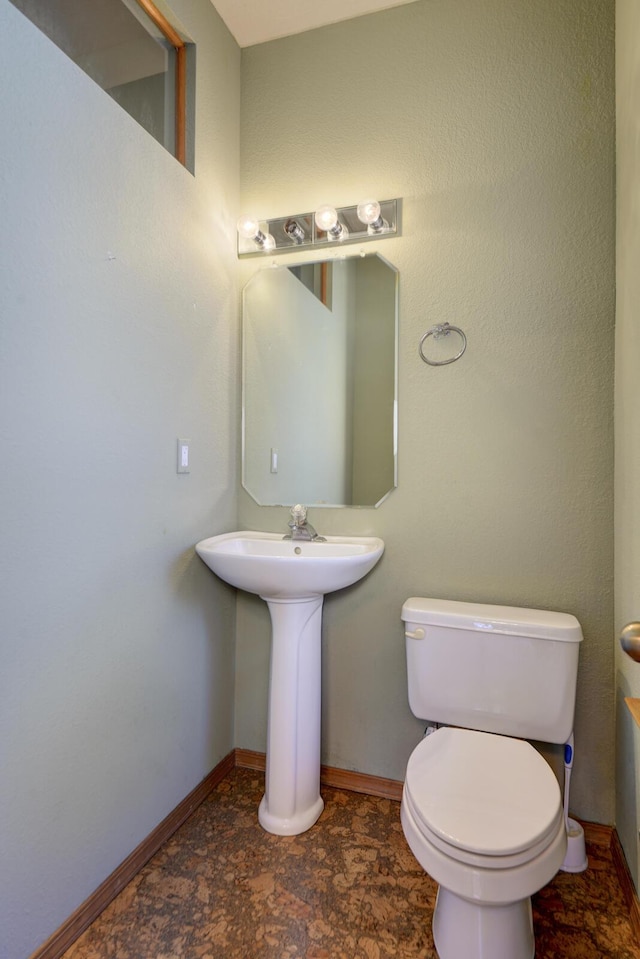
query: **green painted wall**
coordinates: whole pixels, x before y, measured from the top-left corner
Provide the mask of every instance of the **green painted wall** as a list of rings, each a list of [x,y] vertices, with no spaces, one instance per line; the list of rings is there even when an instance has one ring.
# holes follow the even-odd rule
[[[572,782],[572,811],[585,819],[613,823],[612,402],[614,288],[614,3],[585,0],[422,0],[405,6],[242,51],[242,208],[268,217],[312,209],[324,202],[348,206],[367,196],[404,197],[402,237],[380,242],[379,249],[400,272],[399,488],[376,510],[314,510],[309,518],[321,533],[378,534],[387,542],[383,560],[363,583],[326,599],[324,624],[323,763],[402,779],[408,756],[423,731],[408,709],[401,605],[411,594],[547,608],[574,612],[584,627],[576,721],[576,761]],[[236,744],[262,750],[265,744],[269,633],[267,608],[260,600],[241,595],[238,606],[236,693]],[[439,369],[428,368],[418,357],[419,338],[433,323],[446,321],[462,326],[468,337],[468,351],[458,363]],[[259,508],[242,492],[239,528],[285,529],[286,510]]]
[[[639,557],[640,453],[637,440],[640,409],[637,385],[637,365],[639,350],[638,298],[639,294],[638,259],[640,252],[640,212],[637,201],[640,130],[640,92],[637,81],[640,64],[640,9],[634,0],[618,0],[616,8],[617,188],[617,298],[616,321],[616,486],[615,551],[616,585],[615,619],[617,740],[616,745],[616,826],[637,887],[639,878],[638,827],[640,823],[640,800],[638,796],[638,772],[640,768],[640,733],[624,702],[625,697],[640,698],[640,667],[622,653],[616,638],[625,624],[640,617]]]
[[[238,200],[240,52],[207,0],[174,0],[174,10],[198,45],[196,177],[191,175],[8,2],[0,0],[0,45],[4,78],[0,95],[2,247],[0,259],[0,434],[4,458],[0,479],[0,651],[0,848],[0,956],[24,959],[67,918],[233,746],[234,592],[215,580],[192,550],[199,537],[235,525],[236,501],[238,342],[235,223]],[[192,472],[176,475],[176,437],[192,438]]]

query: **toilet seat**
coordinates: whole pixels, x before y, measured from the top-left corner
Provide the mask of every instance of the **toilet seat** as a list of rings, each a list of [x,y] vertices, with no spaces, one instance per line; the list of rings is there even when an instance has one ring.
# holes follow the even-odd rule
[[[413,752],[408,762],[404,793],[404,799],[423,838],[453,860],[488,869],[504,869],[524,864],[541,854],[557,835],[562,819],[562,805],[560,791],[555,775],[543,757],[527,741],[466,729],[443,727],[424,739]]]

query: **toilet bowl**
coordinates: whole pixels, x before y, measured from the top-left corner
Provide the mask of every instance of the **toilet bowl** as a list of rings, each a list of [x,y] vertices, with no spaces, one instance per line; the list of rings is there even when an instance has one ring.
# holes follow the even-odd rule
[[[409,759],[401,809],[402,828],[415,858],[440,886],[433,922],[434,941],[440,959],[533,959],[535,951],[530,896],[550,881],[562,863],[567,846],[559,784],[547,763],[526,741],[470,730],[444,727],[422,740]]]
[[[527,740],[563,744],[572,734],[581,626],[572,614],[414,597],[405,602],[401,615],[405,625],[409,703],[414,715],[431,723],[446,723],[428,735],[415,747],[408,762],[401,807],[401,822],[407,842],[418,862],[439,885],[432,925],[438,959],[534,959],[535,945],[530,897],[552,879],[564,861],[567,845],[562,799],[558,782],[550,766]]]

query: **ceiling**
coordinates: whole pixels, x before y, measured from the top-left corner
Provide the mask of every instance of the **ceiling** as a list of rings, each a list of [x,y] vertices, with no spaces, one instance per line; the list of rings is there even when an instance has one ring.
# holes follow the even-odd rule
[[[321,26],[416,1],[412,0],[212,0],[214,6],[241,48],[270,40],[298,33]]]

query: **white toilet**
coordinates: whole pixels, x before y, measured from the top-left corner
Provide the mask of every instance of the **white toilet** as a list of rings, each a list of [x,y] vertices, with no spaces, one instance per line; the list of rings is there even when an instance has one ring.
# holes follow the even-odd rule
[[[572,733],[581,627],[575,617],[565,613],[417,598],[406,601],[401,612],[405,627],[410,709],[417,717],[442,726],[422,740],[409,757],[401,807],[401,820],[406,839],[417,860],[439,886],[433,921],[434,940],[439,959],[533,959],[535,950],[530,897],[552,879],[564,861],[567,844],[560,787],[550,766],[526,739],[563,744]]]

